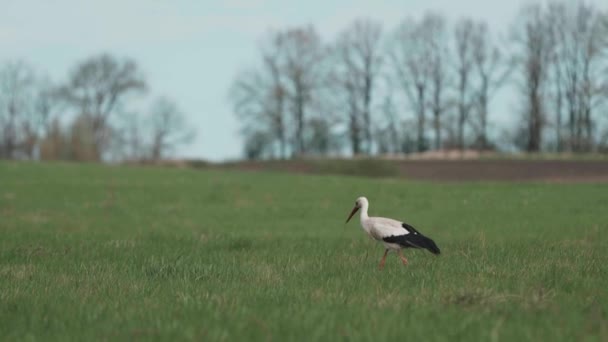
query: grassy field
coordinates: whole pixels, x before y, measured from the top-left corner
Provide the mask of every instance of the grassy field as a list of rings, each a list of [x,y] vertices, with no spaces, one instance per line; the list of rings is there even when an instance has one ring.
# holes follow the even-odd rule
[[[238,340],[321,340],[494,341],[517,340],[540,341],[608,341],[608,184],[430,183],[348,177],[300,175],[59,164],[26,164],[1,162],[0,167],[0,340]],[[404,219],[435,240],[443,251],[439,258],[422,251],[405,251],[411,265],[405,266],[391,253],[383,271],[376,269],[383,248],[365,236],[357,220],[344,227],[344,221],[358,195],[370,198],[370,214]]]

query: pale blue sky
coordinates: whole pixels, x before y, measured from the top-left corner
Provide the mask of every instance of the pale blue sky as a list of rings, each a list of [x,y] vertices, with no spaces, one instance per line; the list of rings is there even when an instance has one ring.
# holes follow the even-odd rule
[[[379,20],[384,23],[385,30],[392,30],[400,20],[408,15],[418,17],[430,9],[445,14],[451,20],[464,16],[486,19],[494,30],[503,30],[511,23],[524,0],[498,1],[470,0],[404,0],[400,1],[324,0],[291,1],[269,0],[227,0],[223,1],[147,0],[0,0],[0,62],[22,58],[40,70],[46,70],[55,81],[62,81],[75,63],[93,54],[107,52],[136,59],[147,76],[153,95],[166,95],[175,99],[197,131],[197,139],[189,146],[177,151],[180,156],[218,160],[240,157],[242,152],[237,123],[226,97],[228,88],[238,70],[256,61],[256,43],[270,29],[310,23],[315,25],[324,39],[329,40],[355,18],[365,16]],[[495,120],[505,120],[506,110],[494,110]],[[603,0],[592,1],[605,9]]]

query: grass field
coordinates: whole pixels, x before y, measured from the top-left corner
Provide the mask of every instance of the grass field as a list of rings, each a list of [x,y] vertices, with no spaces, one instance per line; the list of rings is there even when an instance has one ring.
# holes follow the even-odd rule
[[[300,175],[59,164],[1,163],[0,168],[0,341],[13,340],[269,340],[276,341],[299,340],[503,341],[510,340],[547,341],[608,341],[608,184],[431,183],[348,177]],[[411,264],[406,267],[391,253],[383,271],[376,269],[383,248],[365,236],[357,220],[344,227],[344,221],[358,195],[370,198],[370,214],[404,219],[435,240],[443,251],[439,258],[423,251],[405,251]]]

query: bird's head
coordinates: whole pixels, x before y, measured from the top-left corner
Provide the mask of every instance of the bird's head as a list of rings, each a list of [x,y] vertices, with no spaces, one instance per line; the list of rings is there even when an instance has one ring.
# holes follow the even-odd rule
[[[363,207],[368,205],[368,200],[364,197],[363,196],[356,199],[355,205],[351,212],[346,221],[347,224],[349,221],[359,209]]]

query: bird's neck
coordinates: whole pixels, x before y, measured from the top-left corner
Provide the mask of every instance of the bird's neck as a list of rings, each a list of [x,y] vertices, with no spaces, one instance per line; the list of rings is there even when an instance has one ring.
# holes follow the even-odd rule
[[[368,213],[368,206],[369,205],[365,204],[361,207],[360,215],[360,219],[362,222],[368,219],[369,218]]]
[[[369,205],[365,204],[361,207],[360,214],[360,222],[363,229],[371,236],[371,228],[368,213],[368,206]]]

